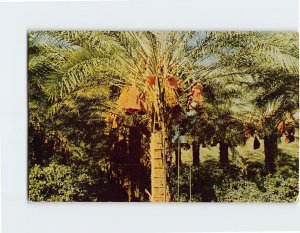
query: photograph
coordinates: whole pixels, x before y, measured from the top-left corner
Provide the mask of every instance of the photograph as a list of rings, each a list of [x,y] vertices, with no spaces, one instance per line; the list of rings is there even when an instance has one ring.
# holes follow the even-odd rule
[[[28,154],[28,201],[34,202],[170,202],[197,203],[201,202],[236,203],[297,203],[299,192],[299,33],[294,31],[132,31],[28,30],[27,35],[27,104],[28,130],[27,134]]]

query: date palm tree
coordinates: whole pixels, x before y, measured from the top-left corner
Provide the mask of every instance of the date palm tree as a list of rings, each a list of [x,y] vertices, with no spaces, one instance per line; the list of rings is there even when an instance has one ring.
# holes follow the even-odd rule
[[[299,69],[298,65],[299,61],[298,34],[290,32],[234,32],[230,33],[212,33],[212,43],[218,43],[223,41],[221,52],[217,53],[218,66],[225,67],[230,63],[231,73],[231,77],[226,75],[226,80],[229,81],[226,86],[230,85],[230,78],[236,86],[236,90],[242,90],[242,95],[238,95],[239,91],[232,93],[235,106],[238,107],[238,119],[247,123],[250,118],[252,125],[258,129],[258,133],[264,139],[266,168],[270,171],[274,171],[274,159],[277,152],[277,140],[281,135],[277,129],[278,124],[284,120],[291,122],[294,120],[285,115],[291,116],[298,108],[299,97],[298,94]],[[225,77],[223,72],[219,77]],[[223,88],[217,90],[222,92]],[[217,81],[210,80],[214,83]],[[212,45],[208,47],[214,48]],[[230,110],[230,107],[225,108]],[[243,140],[238,141],[243,142]]]
[[[267,171],[273,173],[275,170],[275,159],[278,152],[278,140],[283,134],[287,138],[286,143],[292,142],[297,124],[296,120],[292,116],[298,110],[299,102],[298,84],[299,80],[299,46],[298,48],[299,39],[297,33],[269,33],[260,37],[260,44],[262,44],[264,49],[257,60],[260,60],[252,68],[253,75],[248,87],[249,90],[255,90],[250,101],[255,107],[252,111],[253,120],[255,119],[254,124],[257,128],[258,135],[264,140],[265,166]],[[278,129],[280,122],[286,122],[287,126],[286,129]]]

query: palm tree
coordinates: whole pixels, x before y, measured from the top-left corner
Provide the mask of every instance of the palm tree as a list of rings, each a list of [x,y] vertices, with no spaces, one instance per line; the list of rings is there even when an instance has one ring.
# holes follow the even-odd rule
[[[252,111],[252,116],[257,115],[253,119],[260,137],[264,139],[265,165],[267,171],[273,173],[275,170],[275,158],[278,152],[277,144],[278,138],[285,134],[287,139],[286,142],[292,142],[293,140],[296,123],[292,116],[298,109],[299,102],[298,83],[298,77],[299,73],[298,68],[299,57],[298,52],[298,33],[272,33],[263,37],[260,42],[264,47],[263,53],[259,54],[261,63],[256,64],[252,67],[253,73],[252,79],[248,88],[254,90],[251,102],[256,107]],[[280,122],[287,122],[288,129],[278,129]]]
[[[180,81],[186,82],[192,78],[196,78],[191,69],[194,63],[188,58],[186,50],[186,45],[191,36],[191,33],[176,33],[170,32],[154,33],[150,32],[138,33],[127,32],[125,33],[115,33],[113,37],[119,50],[120,61],[117,66],[125,73],[120,74],[128,86],[137,87],[139,91],[144,93],[145,97],[144,101],[147,119],[152,119],[149,122],[149,130],[152,132],[150,142],[151,168],[151,201],[169,201],[171,197],[168,185],[168,166],[167,164],[170,159],[171,154],[169,150],[171,146],[170,139],[172,125],[177,123],[182,112],[181,101],[180,96],[181,92]],[[128,64],[132,67],[131,72],[127,72]],[[126,106],[120,108],[125,110]]]
[[[238,104],[239,108],[238,114],[240,120],[256,126],[260,135],[265,140],[265,160],[267,170],[273,172],[275,167],[274,163],[277,150],[277,139],[282,134],[278,133],[277,126],[281,121],[286,120],[292,122],[291,118],[287,119],[286,114],[291,115],[294,111],[298,109],[298,77],[299,73],[298,68],[299,57],[298,52],[298,33],[244,32],[233,32],[231,33],[211,33],[214,38],[211,42],[215,43],[223,41],[222,52],[218,53],[218,64],[224,67],[230,62],[234,80],[234,84],[244,88],[244,93],[243,98],[239,98]],[[255,132],[253,128],[252,132],[252,136]]]

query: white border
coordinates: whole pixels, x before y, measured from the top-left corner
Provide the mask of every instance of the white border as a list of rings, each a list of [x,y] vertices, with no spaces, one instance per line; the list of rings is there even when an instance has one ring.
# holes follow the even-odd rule
[[[124,203],[27,203],[27,146],[26,47],[26,32],[30,29],[63,29],[108,30],[260,30],[273,30],[298,31],[298,0],[220,0],[178,1],[169,1],[118,1],[58,3],[26,3],[0,4],[0,72],[1,132],[0,150],[1,154],[2,208],[2,225],[4,233],[41,233],[118,232],[144,232],[215,231],[294,230],[300,230],[300,209],[298,204],[210,204],[204,203],[184,204],[176,203],[172,204]]]

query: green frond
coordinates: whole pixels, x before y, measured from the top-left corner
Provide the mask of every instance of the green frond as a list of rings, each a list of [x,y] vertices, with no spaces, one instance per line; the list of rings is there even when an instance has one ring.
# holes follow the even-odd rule
[[[28,33],[28,46],[31,47],[35,46],[48,47],[57,47],[64,50],[70,50],[72,51],[77,48],[71,43],[56,35],[53,32],[49,31],[31,31],[29,32]]]

